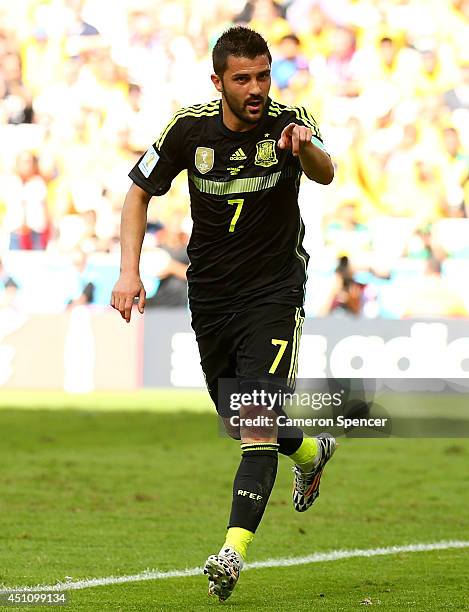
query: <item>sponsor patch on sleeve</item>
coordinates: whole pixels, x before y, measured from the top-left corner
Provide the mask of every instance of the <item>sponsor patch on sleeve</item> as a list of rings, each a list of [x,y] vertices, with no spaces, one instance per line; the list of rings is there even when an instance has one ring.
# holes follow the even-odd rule
[[[154,168],[159,160],[159,156],[152,145],[146,152],[138,165],[138,166],[145,178],[148,178]]]

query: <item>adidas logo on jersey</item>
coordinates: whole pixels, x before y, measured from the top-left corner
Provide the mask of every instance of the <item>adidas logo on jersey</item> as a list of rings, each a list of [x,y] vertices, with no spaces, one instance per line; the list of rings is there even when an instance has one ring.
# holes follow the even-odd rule
[[[238,148],[230,157],[229,159],[232,161],[241,161],[247,159],[247,158],[242,148]]]

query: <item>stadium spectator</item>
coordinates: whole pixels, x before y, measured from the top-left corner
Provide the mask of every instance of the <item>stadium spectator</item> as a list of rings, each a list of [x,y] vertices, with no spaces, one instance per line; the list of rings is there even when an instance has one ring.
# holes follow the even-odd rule
[[[248,8],[246,14],[242,15],[248,22],[250,27],[257,31],[261,30],[272,44],[278,43],[283,37],[291,32],[291,26],[285,18],[280,4],[272,0],[252,0],[252,2],[248,2]],[[238,21],[242,20],[238,17]]]
[[[153,96],[153,90],[157,88],[170,94],[165,85],[169,77],[169,69],[170,65],[169,58],[164,48],[163,35],[153,14],[138,7],[133,7],[129,5],[129,10],[127,15],[128,25],[127,32],[128,38],[126,43],[117,47],[115,57],[127,70],[130,82],[137,84]],[[158,66],[158,71],[149,71],[148,66]]]
[[[353,269],[347,256],[341,256],[339,259],[332,285],[319,314],[323,316],[332,315],[350,315],[357,316],[361,314],[363,307],[363,294],[365,285],[356,281],[354,277]]]
[[[357,48],[357,42],[356,35],[353,29],[345,26],[339,26],[334,29],[332,36],[332,51],[327,58],[327,72],[329,81],[336,96],[355,97],[360,93],[359,86],[357,80],[356,67],[353,61]]]
[[[401,98],[412,97],[419,59],[415,50],[410,48],[404,44],[403,36],[396,33],[392,34],[388,32],[365,44],[357,51],[355,65],[359,80],[361,84],[362,92],[383,86],[388,90],[390,85],[394,90],[399,92]]]
[[[147,299],[146,303],[146,307],[187,307],[188,302],[187,291],[187,283],[186,274],[189,263],[187,253],[188,235],[177,228],[169,226],[163,226],[157,233],[157,246],[168,254],[170,258],[165,267],[158,273],[159,285],[155,295]]]
[[[72,254],[72,259],[73,271],[70,277],[71,282],[69,299],[67,304],[67,308],[75,307],[92,303],[95,291],[95,286],[87,266],[87,256],[83,251],[76,249]]]
[[[288,88],[300,70],[308,70],[308,63],[305,57],[301,54],[300,45],[300,40],[295,34],[288,34],[281,39],[278,50],[278,56],[272,65],[272,77],[273,81],[279,89],[283,89]]]
[[[425,273],[424,277],[419,280],[410,292],[405,303],[403,316],[408,317],[467,317],[469,313],[462,299],[460,292],[454,289],[442,275],[442,263],[437,257],[431,257],[426,264]]]
[[[1,56],[0,81],[0,98],[2,102],[2,109],[8,123],[13,124],[31,123],[33,118],[31,93],[23,83],[22,74],[21,58],[18,51],[10,51]]]
[[[379,46],[381,66],[382,72],[385,74],[392,74],[397,64],[398,50],[395,40],[394,40],[388,36],[384,36],[384,37],[380,39]]]
[[[453,127],[448,127],[443,130],[443,137],[444,149],[442,150],[440,166],[446,195],[445,206],[445,212],[447,217],[462,217],[466,216],[466,212],[464,203],[465,197],[464,186],[467,185],[469,178],[469,154],[463,151],[459,134],[457,130]]]
[[[331,52],[332,47],[331,32],[331,24],[327,15],[319,3],[312,4],[308,3],[306,10],[298,15],[295,15],[295,8],[302,3],[294,2],[289,4],[287,11],[287,17],[301,41],[302,48],[306,56],[314,62],[319,58],[326,58]]]
[[[10,236],[10,249],[45,249],[48,238],[48,219],[46,202],[47,190],[46,184],[39,172],[37,156],[28,151],[24,151],[18,156],[14,173],[5,179],[2,197],[6,203],[6,212],[4,220],[4,227]]]
[[[338,207],[334,214],[327,221],[324,228],[324,240],[326,245],[336,249],[339,248],[342,252],[346,252],[355,260],[362,258],[368,254],[371,246],[371,238],[368,227],[359,221],[359,208],[356,202],[352,199],[345,199]],[[337,257],[337,252],[333,254]]]
[[[455,84],[457,78],[456,71],[456,67],[450,55],[443,56],[442,52],[434,42],[422,44],[421,50],[421,64],[415,85],[416,96],[423,97],[438,94],[442,94]]]

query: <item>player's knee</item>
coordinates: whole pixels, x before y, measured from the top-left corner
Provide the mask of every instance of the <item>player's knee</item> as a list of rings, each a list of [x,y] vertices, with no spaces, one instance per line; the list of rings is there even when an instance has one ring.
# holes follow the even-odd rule
[[[244,439],[270,441],[276,440],[277,436],[277,425],[275,413],[264,406],[253,405],[249,406],[242,406],[240,410],[240,424],[241,438]]]

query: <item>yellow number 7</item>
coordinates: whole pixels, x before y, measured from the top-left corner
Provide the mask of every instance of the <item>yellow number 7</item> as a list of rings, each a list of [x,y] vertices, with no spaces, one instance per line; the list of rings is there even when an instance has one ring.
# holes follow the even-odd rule
[[[229,232],[234,232],[236,223],[239,218],[244,201],[244,199],[234,199],[232,200],[228,200],[228,204],[232,205],[236,203],[237,207],[235,213],[233,217],[230,225]]]
[[[281,359],[285,351],[289,341],[276,339],[271,339],[272,345],[280,347],[276,357],[272,364],[268,374],[273,374],[276,370]]]

